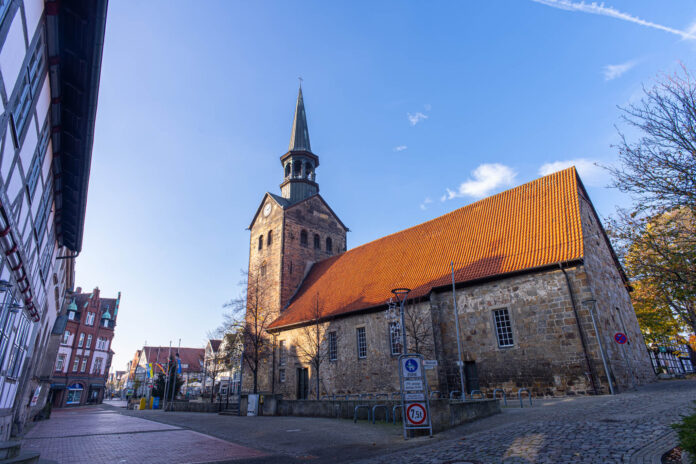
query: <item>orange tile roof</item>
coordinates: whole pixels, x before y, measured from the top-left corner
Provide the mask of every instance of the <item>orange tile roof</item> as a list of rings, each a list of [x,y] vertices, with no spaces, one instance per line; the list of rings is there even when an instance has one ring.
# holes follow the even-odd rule
[[[272,329],[310,321],[315,295],[319,295],[324,317],[331,317],[358,310],[384,305],[392,295],[391,289],[401,287],[412,288],[409,298],[427,296],[432,288],[451,283],[450,262],[454,262],[456,282],[464,282],[582,258],[583,248],[578,192],[579,182],[575,168],[571,167],[476,202],[424,223],[368,243],[314,264],[287,308],[271,325]]]

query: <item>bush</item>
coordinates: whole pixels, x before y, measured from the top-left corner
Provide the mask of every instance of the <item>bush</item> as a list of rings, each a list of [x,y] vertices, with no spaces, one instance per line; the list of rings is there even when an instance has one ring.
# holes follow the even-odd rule
[[[686,416],[682,416],[682,421],[671,425],[677,431],[679,439],[679,445],[692,456],[696,456],[696,413]]]

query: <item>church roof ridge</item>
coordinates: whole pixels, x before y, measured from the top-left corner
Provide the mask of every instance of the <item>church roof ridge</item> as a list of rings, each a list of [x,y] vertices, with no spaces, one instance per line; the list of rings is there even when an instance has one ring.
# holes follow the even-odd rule
[[[285,311],[270,325],[271,330],[307,321],[315,293],[332,296],[324,302],[324,318],[382,305],[391,296],[390,289],[405,286],[413,289],[408,298],[424,297],[434,288],[451,283],[450,262],[455,262],[455,281],[464,282],[583,258],[584,254],[579,201],[580,182],[575,167],[570,167],[464,206],[433,219],[364,244],[340,254],[315,263]]]

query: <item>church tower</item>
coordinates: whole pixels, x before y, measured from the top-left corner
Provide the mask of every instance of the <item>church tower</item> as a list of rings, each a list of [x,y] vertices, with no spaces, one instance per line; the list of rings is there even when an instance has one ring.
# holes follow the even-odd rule
[[[316,170],[319,165],[319,157],[312,152],[302,91],[300,86],[296,104],[288,151],[280,157],[283,179],[280,185],[280,195],[266,192],[249,227],[251,232],[249,270],[250,292],[252,281],[263,290],[265,304],[272,312],[271,320],[275,319],[284,309],[312,265],[346,250],[346,238],[347,228],[319,194],[319,186],[316,181]]]

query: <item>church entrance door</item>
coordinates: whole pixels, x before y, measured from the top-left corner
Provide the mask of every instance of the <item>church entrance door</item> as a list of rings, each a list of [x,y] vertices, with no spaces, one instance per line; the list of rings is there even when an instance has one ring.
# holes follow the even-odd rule
[[[309,385],[308,368],[297,368],[297,399],[307,399],[309,391]]]
[[[471,391],[480,389],[478,376],[477,369],[475,361],[466,361],[464,366],[467,394],[471,394]]]

